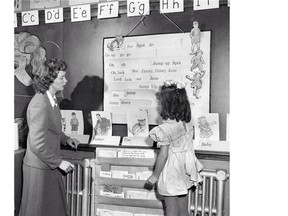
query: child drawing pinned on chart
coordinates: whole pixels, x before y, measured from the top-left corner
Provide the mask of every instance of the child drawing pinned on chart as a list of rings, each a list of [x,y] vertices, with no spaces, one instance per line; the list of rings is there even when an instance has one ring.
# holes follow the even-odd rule
[[[191,49],[193,55],[198,49],[199,50],[200,48],[200,44],[201,32],[198,26],[199,26],[199,25],[198,21],[194,21],[193,23],[193,27],[190,33],[191,43]],[[195,50],[196,47],[196,51]]]
[[[211,126],[217,123],[216,121],[208,122],[205,116],[202,116],[198,118],[198,126],[200,130],[199,136],[200,138],[200,146],[202,142],[203,143],[207,143],[209,140],[209,139],[213,134],[213,132],[210,126]]]
[[[77,134],[78,132],[79,121],[78,120],[76,116],[76,113],[74,112],[73,111],[71,115],[72,117],[70,121],[71,129],[71,134]]]
[[[191,81],[191,87],[193,90],[193,96],[197,99],[199,99],[200,98],[199,93],[200,95],[200,90],[202,87],[202,79],[205,74],[205,71],[199,72],[200,71],[196,71],[193,75],[193,76],[186,75],[186,78]]]
[[[203,56],[202,58],[203,52],[203,51],[199,49],[199,51],[198,49],[193,57],[192,56],[191,63],[192,65],[190,70],[193,72],[193,69],[194,71],[197,67],[201,72],[204,71],[203,66],[205,63]]]

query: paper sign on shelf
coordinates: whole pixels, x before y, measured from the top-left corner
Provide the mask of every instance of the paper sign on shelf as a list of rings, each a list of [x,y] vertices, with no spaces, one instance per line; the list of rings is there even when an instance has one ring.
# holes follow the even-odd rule
[[[150,149],[146,150],[147,149],[127,149],[123,148],[125,149],[119,149],[118,152],[118,158],[154,158],[155,156],[154,150]]]
[[[72,6],[71,9],[71,22],[75,22],[91,20],[91,17],[90,4],[86,4],[88,5],[82,5]]]
[[[100,190],[100,195],[105,196],[113,197],[118,198],[124,198],[124,192],[118,194],[110,192],[105,192],[107,191]]]
[[[133,180],[137,179],[136,178],[135,174],[131,173],[127,173],[129,174],[124,174],[123,177],[123,179]]]
[[[219,8],[219,0],[193,0],[193,10],[201,10],[210,9]]]
[[[91,136],[87,135],[75,134],[69,134],[70,137],[73,138],[77,139],[81,144],[88,144],[89,138]]]
[[[196,146],[194,141],[194,146],[195,150],[213,151],[228,152],[230,152],[230,142],[228,141],[211,141],[204,143],[204,142],[199,145],[198,143]]]
[[[101,145],[118,146],[120,142],[120,138],[122,137],[119,136],[96,136],[91,142],[90,144]]]
[[[122,146],[148,146],[152,147],[153,145],[153,140],[149,137],[124,137],[122,142]]]
[[[45,23],[54,23],[63,22],[63,8],[55,8],[53,9],[46,9],[45,12]]]
[[[109,172],[105,171],[100,171],[100,177],[111,178],[112,178],[112,174],[109,170]]]

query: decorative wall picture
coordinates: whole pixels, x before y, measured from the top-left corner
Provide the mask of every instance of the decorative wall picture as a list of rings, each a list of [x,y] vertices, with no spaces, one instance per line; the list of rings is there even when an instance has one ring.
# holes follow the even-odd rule
[[[195,131],[195,145],[199,145],[200,146],[204,144],[206,144],[210,141],[219,141],[219,114],[217,113],[211,113],[207,114],[203,114],[198,116],[194,119]]]
[[[62,120],[61,118],[62,126],[62,130],[65,134],[72,135],[83,135],[84,131],[84,128],[83,115],[82,111],[76,110],[61,110]]]
[[[149,133],[148,120],[148,116],[146,111],[144,110],[134,109],[130,109],[128,110],[127,111],[127,123],[128,137],[148,137]]]
[[[186,88],[193,112],[204,113],[209,113],[210,71],[210,45],[211,31],[205,31],[201,32],[198,26],[198,21],[193,24],[191,22],[191,32],[140,36],[128,36],[123,38],[120,42],[115,38],[104,38],[103,44],[104,54],[104,78],[105,82],[104,97],[104,110],[112,112],[113,118],[113,123],[126,123],[126,110],[130,108],[137,108],[142,107],[148,109],[148,116],[149,124],[158,124],[159,116],[157,109],[159,105],[155,96],[156,93],[165,80],[172,80],[186,83]],[[112,50],[110,44],[116,44]]]
[[[112,136],[112,125],[111,114],[110,112],[100,111],[91,111],[92,121],[93,128],[92,139],[96,138],[94,137],[97,136]]]
[[[24,85],[29,87],[32,83],[32,78],[34,77],[35,73],[40,65],[42,64],[42,62],[46,60],[46,50],[41,46],[41,42],[38,37],[27,32],[22,32],[18,34],[14,34],[14,74],[19,81]]]

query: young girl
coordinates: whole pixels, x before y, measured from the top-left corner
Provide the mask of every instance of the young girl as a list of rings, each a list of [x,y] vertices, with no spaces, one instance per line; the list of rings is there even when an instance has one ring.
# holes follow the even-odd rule
[[[160,103],[161,109],[160,114],[164,122],[160,125],[152,129],[149,134],[152,139],[157,142],[160,149],[153,174],[147,179],[147,184],[155,184],[158,180],[157,187],[158,192],[164,197],[166,216],[188,216],[188,189],[202,181],[202,179],[199,173],[202,170],[203,166],[198,160],[195,155],[192,138],[193,138],[193,125],[191,119],[191,114],[190,105],[187,96],[184,83],[179,83],[171,81],[165,81],[163,86],[160,87],[160,91],[156,95]]]

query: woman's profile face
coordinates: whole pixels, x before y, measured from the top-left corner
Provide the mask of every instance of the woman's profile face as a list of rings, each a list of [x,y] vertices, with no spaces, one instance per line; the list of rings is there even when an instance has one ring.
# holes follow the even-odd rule
[[[66,72],[64,71],[59,71],[57,78],[55,79],[51,85],[51,87],[56,91],[54,92],[62,91],[67,82],[66,77],[65,78]]]

